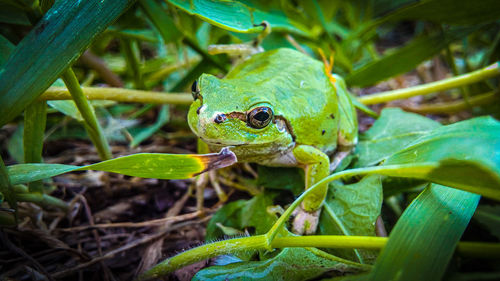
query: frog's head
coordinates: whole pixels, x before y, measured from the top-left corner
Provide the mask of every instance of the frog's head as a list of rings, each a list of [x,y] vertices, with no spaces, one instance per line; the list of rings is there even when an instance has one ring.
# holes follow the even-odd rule
[[[292,141],[285,119],[276,113],[274,102],[270,98],[268,93],[258,92],[263,89],[258,89],[253,85],[243,85],[241,80],[221,80],[211,75],[204,74],[192,85],[192,90],[194,101],[191,106],[188,115],[188,123],[193,132],[212,147],[232,146],[258,150],[265,147],[287,146]]]

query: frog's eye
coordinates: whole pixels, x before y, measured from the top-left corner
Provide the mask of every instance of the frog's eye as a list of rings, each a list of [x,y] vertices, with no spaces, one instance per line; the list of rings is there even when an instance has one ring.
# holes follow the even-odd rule
[[[200,90],[199,90],[197,81],[195,80],[192,85],[191,87],[192,95],[195,102],[198,98],[202,97],[200,95]]]
[[[258,129],[266,127],[271,121],[273,118],[273,112],[271,108],[267,107],[257,107],[250,111],[247,115],[247,121],[250,126]]]

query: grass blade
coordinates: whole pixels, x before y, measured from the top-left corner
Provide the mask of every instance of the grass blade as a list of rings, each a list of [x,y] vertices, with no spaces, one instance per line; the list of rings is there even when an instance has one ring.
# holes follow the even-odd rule
[[[67,68],[69,69],[63,74],[62,78],[68,89],[84,121],[84,125],[87,132],[91,140],[95,145],[99,155],[101,159],[106,160],[112,157],[109,145],[107,141],[100,125],[98,121],[93,108],[85,96],[74,73],[71,68]]]
[[[57,1],[31,32],[23,39],[5,64],[0,75],[0,126],[5,124],[22,112],[26,106],[32,102],[59,77],[66,68],[74,62],[92,41],[94,37],[102,31],[135,1],[131,0],[88,0],[86,1]]]
[[[185,179],[193,177],[201,173],[214,169],[222,168],[234,164],[237,160],[233,152],[223,148],[220,153],[202,154],[173,154],[151,153],[142,153],[125,156],[85,166],[80,166],[57,164],[25,164],[13,165],[8,167],[8,174],[12,183],[17,184],[30,182],[55,176],[72,171],[95,170],[111,172],[127,175],[147,178],[170,179]]]
[[[392,231],[387,244],[378,258],[368,280],[403,280],[407,281],[418,280],[440,280],[464,230],[468,224],[477,206],[480,196],[475,194],[438,185],[429,185],[412,203],[405,211]]]
[[[24,134],[23,138],[24,154],[24,163],[42,163],[42,153],[45,129],[46,125],[46,102],[42,101],[35,101],[26,108],[24,116]],[[29,183],[29,190],[32,192],[36,192],[43,193],[43,186],[41,181]]]
[[[422,36],[413,40],[406,45],[386,55],[380,59],[371,62],[356,70],[346,78],[346,83],[349,85],[367,86],[396,75],[412,70],[420,63],[436,54],[453,41],[463,38],[478,28],[476,27],[465,27],[452,29],[444,33],[435,33],[431,35]]]

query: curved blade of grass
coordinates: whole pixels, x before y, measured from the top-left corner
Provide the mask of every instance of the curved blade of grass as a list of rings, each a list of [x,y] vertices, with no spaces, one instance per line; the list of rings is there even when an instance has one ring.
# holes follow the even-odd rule
[[[8,168],[6,168],[6,167],[1,156],[0,157],[0,193],[2,193],[6,200],[9,204],[11,208],[16,209],[17,207],[17,203],[9,176]]]
[[[236,155],[227,148],[223,148],[219,153],[203,154],[172,154],[150,153],[142,153],[125,156],[85,166],[80,166],[57,164],[26,164],[12,165],[7,168],[11,183],[16,184],[30,182],[55,176],[72,171],[95,170],[111,172],[132,176],[147,178],[170,179],[185,179],[193,177],[201,173],[211,170],[229,166],[237,162]]]
[[[477,27],[463,27],[448,30],[444,34],[440,32],[429,35],[424,35],[413,40],[404,46],[387,54],[380,59],[371,62],[356,70],[346,78],[346,83],[349,85],[367,86],[396,75],[412,70],[420,63],[436,54],[452,42],[463,38],[479,28]]]
[[[88,0],[86,1],[57,1],[31,32],[22,40],[5,64],[0,75],[0,125],[4,125],[18,115],[26,106],[32,102],[59,77],[64,70],[75,61],[91,42],[95,36],[101,32],[135,1],[131,0]]]
[[[11,53],[15,48],[15,47],[10,41],[0,34],[0,70],[4,62],[6,62]]]
[[[500,16],[500,1],[496,0],[484,0],[480,1],[470,0],[448,0],[406,1],[386,1],[384,0],[375,2],[376,13],[381,14],[392,8],[399,6],[400,8],[388,14],[378,22],[378,24],[389,21],[412,20],[424,20],[447,24],[468,25],[489,22],[497,20]]]
[[[24,163],[42,163],[42,153],[45,129],[46,125],[46,102],[42,101],[35,101],[26,108],[24,115],[24,133],[23,137],[24,157]],[[43,185],[41,181],[37,181],[29,184],[29,191],[43,193]]]
[[[311,36],[307,29],[303,28],[299,24],[288,18],[281,11],[277,10],[262,11],[256,7],[250,6],[252,2],[245,2],[245,4],[239,1],[215,0],[167,0],[167,2],[179,8],[192,15],[196,15],[203,20],[208,22],[223,29],[235,32],[244,33],[259,33],[264,29],[260,24],[264,21],[268,21],[273,30],[282,30],[309,37]]]
[[[164,125],[169,121],[170,117],[170,111],[168,106],[162,106],[159,111],[159,113],[156,121],[153,125],[143,128],[138,132],[133,135],[133,139],[131,143],[130,142],[130,147],[134,147],[138,146],[141,142],[145,140],[155,133]]]
[[[438,185],[430,185],[417,197],[405,211],[392,231],[387,244],[378,258],[374,268],[370,273],[368,280],[403,280],[407,281],[418,280],[441,280],[447,265],[457,245],[477,206],[480,196],[475,194]]]

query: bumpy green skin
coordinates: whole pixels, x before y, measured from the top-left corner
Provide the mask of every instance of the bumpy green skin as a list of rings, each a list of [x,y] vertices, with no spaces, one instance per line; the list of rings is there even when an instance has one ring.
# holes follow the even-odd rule
[[[333,155],[338,146],[353,146],[357,140],[357,124],[355,111],[342,79],[337,76],[335,86],[330,81],[322,63],[292,49],[279,49],[257,54],[236,67],[222,80],[204,73],[198,80],[201,98],[192,103],[188,116],[188,121],[191,128],[214,152],[225,146],[234,146],[231,150],[236,154],[240,162],[253,162],[273,166],[299,166],[304,168],[309,176],[319,175],[306,181],[306,187],[316,182],[328,174],[325,163],[325,155]],[[258,106],[268,106],[274,111],[274,120],[263,129],[256,129],[249,126],[245,120],[247,113]],[[318,209],[326,193],[326,187],[308,205],[309,212]],[[223,123],[215,123],[215,117],[222,112],[228,117]]]

